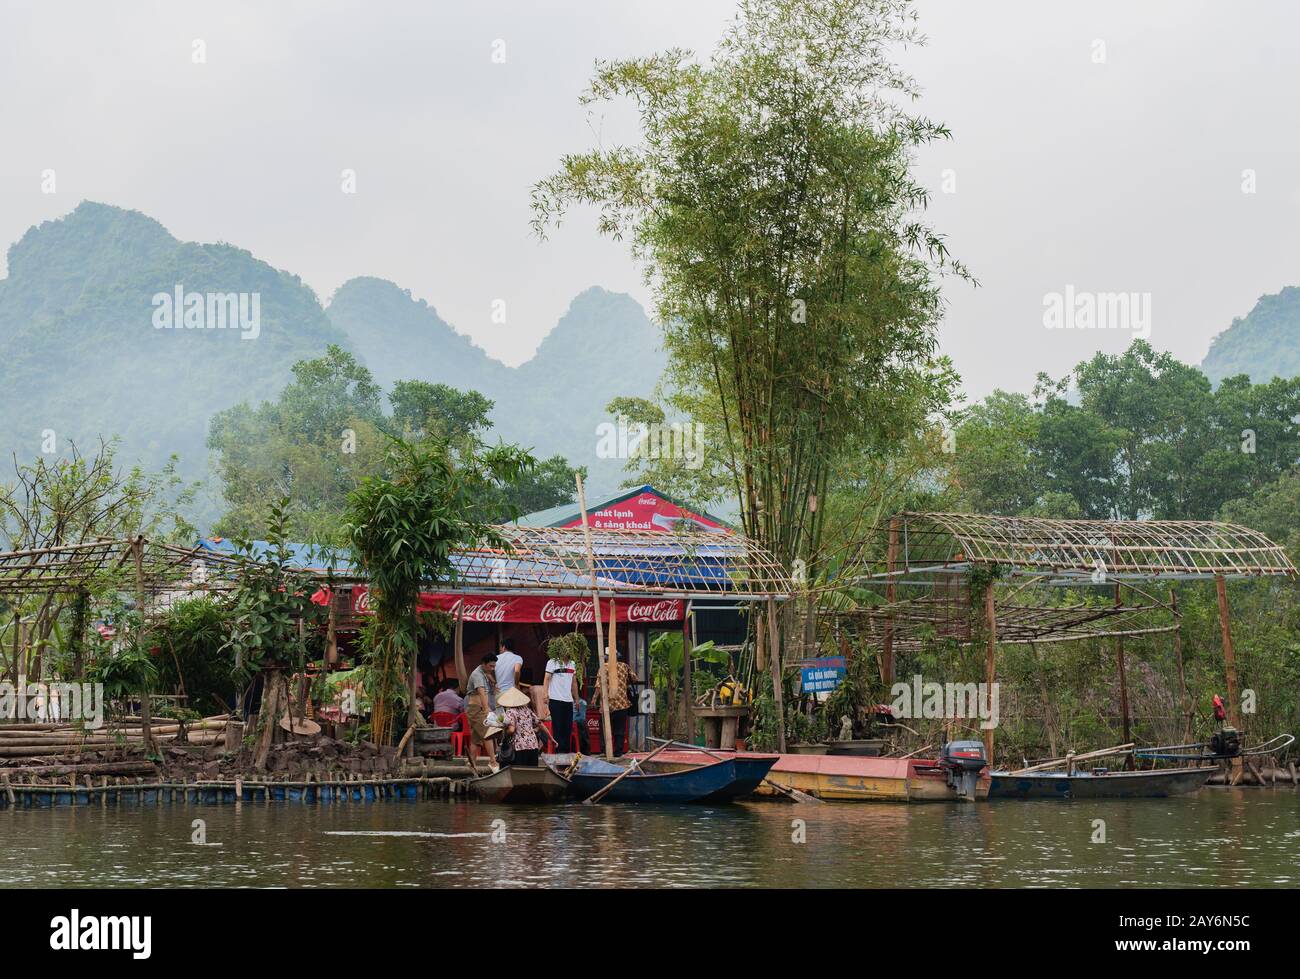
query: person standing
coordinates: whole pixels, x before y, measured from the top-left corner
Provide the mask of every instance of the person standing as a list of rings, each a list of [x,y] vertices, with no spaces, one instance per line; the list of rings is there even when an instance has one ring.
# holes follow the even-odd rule
[[[512,651],[510,640],[502,640],[496,660],[495,670],[496,688],[498,696],[519,683],[523,661],[522,657]]]
[[[558,656],[548,659],[545,668],[544,691],[546,698],[554,737],[557,743],[554,750],[563,753],[571,751],[575,701],[574,682],[576,667],[571,650],[564,646],[558,652]]]
[[[513,747],[513,757],[509,765],[537,767],[542,745],[539,736],[541,722],[531,705],[530,693],[516,685],[501,693],[498,699],[499,713],[505,736],[511,739]]]
[[[624,660],[622,652],[616,652],[616,669],[609,683],[609,707],[612,735],[612,755],[621,756],[623,752],[631,703],[628,692],[630,683],[640,681]],[[596,677],[595,686],[590,705],[593,710],[601,704],[604,675],[608,666],[606,658],[602,657],[601,665]]]
[[[494,689],[496,654],[489,652],[482,657],[480,665],[470,675],[467,685],[467,694],[466,713],[469,720],[471,737],[469,751],[471,766],[477,771],[477,758],[488,749],[486,742],[488,737],[486,720],[489,712],[496,704]]]

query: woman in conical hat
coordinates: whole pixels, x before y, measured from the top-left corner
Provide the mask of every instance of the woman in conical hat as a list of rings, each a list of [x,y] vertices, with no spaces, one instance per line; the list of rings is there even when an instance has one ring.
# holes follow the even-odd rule
[[[510,764],[521,766],[538,766],[541,747],[539,728],[544,736],[540,719],[531,706],[531,696],[525,683],[507,689],[498,696],[497,702],[505,737],[511,740],[515,754]]]

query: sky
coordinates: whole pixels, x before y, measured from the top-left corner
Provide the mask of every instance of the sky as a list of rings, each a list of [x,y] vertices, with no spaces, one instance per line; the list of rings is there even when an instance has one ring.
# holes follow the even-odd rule
[[[228,241],[302,277],[324,301],[351,276],[374,275],[398,282],[497,358],[516,365],[529,357],[577,293],[595,284],[651,301],[625,244],[598,237],[591,214],[577,213],[544,242],[530,235],[529,189],[569,152],[636,139],[635,117],[626,109],[588,111],[576,101],[597,59],[647,54],[673,45],[709,53],[736,9],[732,0],[568,0],[552,2],[137,2],[0,0],[0,246],[89,199],[143,211],[183,240]],[[1260,297],[1300,281],[1300,133],[1294,101],[1300,89],[1300,5],[1284,0],[1207,3],[1167,0],[1080,3],[918,0],[919,23],[930,43],[897,55],[924,90],[916,110],[950,125],[954,138],[917,155],[916,175],[935,195],[927,217],[980,282],[947,281],[939,347],[954,360],[971,399],[999,388],[1028,391],[1040,371],[1057,378],[1097,350],[1121,352],[1137,334],[1186,361],[1200,362],[1214,337]],[[1109,329],[1049,329],[1044,320],[1054,303],[1105,293],[1132,294],[1131,313]],[[345,193],[344,170],[355,173],[355,193]]]

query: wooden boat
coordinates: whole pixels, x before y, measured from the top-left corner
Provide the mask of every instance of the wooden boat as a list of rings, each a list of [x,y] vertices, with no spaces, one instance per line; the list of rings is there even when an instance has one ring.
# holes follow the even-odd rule
[[[838,756],[881,756],[888,747],[889,741],[882,739],[859,739],[846,741],[830,742],[827,746],[827,754]]]
[[[766,782],[797,790],[826,800],[882,802],[958,801],[957,791],[948,785],[943,771],[931,760],[845,755],[770,754],[759,755],[710,749],[710,753],[737,762],[747,758],[775,759],[765,775]],[[662,751],[649,766],[682,770],[699,767],[712,759],[698,751],[685,748]],[[986,771],[977,779],[975,799],[982,800],[989,798],[990,780]],[[761,782],[752,790],[755,797],[785,798],[779,790]]]
[[[636,771],[617,782],[601,800],[612,802],[666,803],[686,803],[728,801],[740,778],[734,760],[729,759],[675,770],[662,770],[650,764],[645,771]],[[626,771],[626,766],[611,763],[600,759],[583,757],[569,779],[578,798],[587,799]],[[752,780],[752,772],[746,776],[747,781]]]
[[[721,790],[707,797],[701,801],[713,802],[730,801],[752,795],[764,780],[773,766],[780,758],[776,755],[738,754],[732,760],[736,773],[736,780]]]
[[[1016,774],[1005,772],[993,772],[990,799],[1034,799],[1159,798],[1194,792],[1201,788],[1218,769],[1214,766],[1186,768],[1158,769],[1143,771],[1117,771],[1101,770],[1071,773],[1047,771]]]
[[[550,803],[562,801],[570,795],[571,789],[569,781],[547,766],[505,766],[495,773],[470,780],[470,787],[481,801],[493,803]]]

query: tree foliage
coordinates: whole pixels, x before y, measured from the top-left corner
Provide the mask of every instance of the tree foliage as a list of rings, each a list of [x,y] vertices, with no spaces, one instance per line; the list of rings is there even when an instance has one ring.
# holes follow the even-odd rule
[[[353,553],[368,576],[373,617],[365,636],[366,689],[372,700],[372,733],[378,744],[390,741],[397,713],[405,702],[418,639],[417,605],[420,591],[434,583],[454,581],[453,551],[462,547],[506,546],[491,524],[493,492],[527,474],[536,465],[531,456],[514,446],[462,446],[457,452],[445,438],[432,438],[417,444],[393,438],[385,473],[369,475],[349,496],[345,532]]]
[[[541,234],[575,205],[594,205],[602,232],[628,239],[653,285],[675,389],[716,405],[717,445],[725,454],[745,529],[788,562],[799,556],[814,560],[824,519],[814,500],[825,496],[835,463],[845,454],[882,446],[920,427],[947,391],[936,383],[934,324],[941,306],[933,272],[945,265],[962,275],[940,236],[915,218],[928,196],[908,173],[911,150],[949,135],[943,125],[899,111],[896,97],[914,94],[914,83],[888,60],[887,48],[921,42],[909,4],[893,0],[743,0],[739,15],[711,59],[703,63],[676,49],[637,59],[600,62],[583,103],[630,100],[641,117],[641,143],[565,156],[558,171],[534,188],[535,229]]]
[[[390,435],[416,441],[435,438],[444,441],[453,454],[474,453],[489,429],[492,402],[477,392],[414,380],[397,381],[388,397],[392,412],[385,413],[383,394],[367,369],[345,350],[331,345],[323,357],[296,363],[293,380],[275,401],[257,406],[239,405],[213,417],[208,446],[217,452],[226,509],[215,530],[224,537],[250,537],[267,521],[268,501],[288,497],[292,504],[285,526],[292,539],[319,543],[342,544],[347,497],[367,476],[385,473],[391,459],[388,450]],[[491,501],[489,519],[503,521],[514,507],[524,513],[570,501],[574,497],[572,469],[562,456],[552,456],[508,485],[484,487]]]
[[[1246,498],[1277,481],[1300,459],[1300,378],[1253,384],[1244,376],[1230,377],[1213,389],[1204,374],[1139,340],[1121,355],[1098,354],[1058,382],[1041,376],[1033,399],[998,391],[967,412],[956,434],[955,479],[961,504],[979,512],[1103,519],[1213,519],[1229,501]]]

